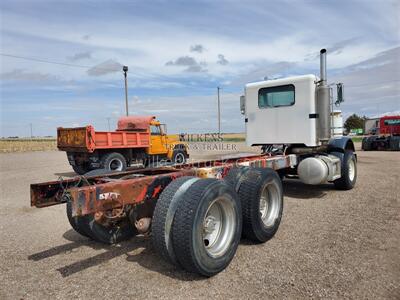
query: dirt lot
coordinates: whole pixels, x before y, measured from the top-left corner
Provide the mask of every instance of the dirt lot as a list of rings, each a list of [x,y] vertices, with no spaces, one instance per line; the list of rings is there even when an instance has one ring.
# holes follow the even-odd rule
[[[113,246],[106,246],[90,241],[71,230],[66,217],[64,205],[41,209],[29,208],[29,184],[72,175],[64,153],[52,151],[0,154],[1,166],[0,231],[1,244],[0,259],[0,299],[4,299],[129,298],[166,298],[170,299],[213,298],[385,298],[400,299],[400,152],[358,152],[359,164],[358,184],[355,189],[345,192],[334,190],[331,185],[319,186],[306,186],[294,180],[284,180],[285,200],[284,216],[279,231],[271,241],[259,246],[243,240],[233,261],[226,270],[213,278],[207,279],[177,269],[162,260],[155,252],[149,238],[138,238]],[[207,156],[215,154],[208,151]],[[199,153],[193,157],[201,158]]]

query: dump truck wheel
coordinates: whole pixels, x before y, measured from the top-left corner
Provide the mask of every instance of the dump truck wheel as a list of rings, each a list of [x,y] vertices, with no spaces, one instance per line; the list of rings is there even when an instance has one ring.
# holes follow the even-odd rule
[[[116,171],[112,171],[104,169],[95,169],[93,170],[92,170],[84,174],[85,177],[96,176],[100,176],[113,173]]]
[[[173,163],[176,164],[180,165],[181,164],[185,164],[186,162],[187,156],[185,152],[185,151],[177,149],[173,151],[172,160]]]
[[[90,238],[92,238],[89,224],[89,220],[88,216],[77,217],[73,217],[72,214],[72,205],[70,201],[67,201],[66,206],[66,212],[68,220],[72,228],[77,232],[83,236]]]
[[[356,158],[353,152],[354,151],[346,150],[343,157],[341,168],[341,178],[338,179],[334,181],[335,188],[341,190],[349,190],[353,188],[355,186],[357,178],[357,165]]]
[[[87,171],[88,173],[89,168],[85,166],[81,165],[76,165],[71,167],[73,168],[73,169],[75,173],[79,174],[80,175],[84,175]]]
[[[125,171],[127,166],[127,163],[125,157],[121,154],[116,152],[112,152],[104,155],[101,160],[101,164],[102,168],[107,170],[114,171]]]
[[[160,254],[165,259],[175,265],[179,265],[178,264],[173,247],[171,229],[177,207],[182,198],[182,196],[191,184],[200,179],[196,177],[186,176],[172,181],[163,191],[157,201],[152,220],[152,239],[154,247]]]
[[[191,185],[187,189],[178,205],[172,227],[172,240],[175,253],[180,265],[185,269],[190,272],[198,273],[208,277],[216,274],[225,269],[233,258],[240,240],[242,223],[241,216],[241,208],[240,201],[236,193],[231,186],[222,180],[212,179],[199,179]]]
[[[282,215],[283,207],[283,192],[282,183],[278,173],[271,169],[250,169],[245,175],[238,190],[239,197],[242,205],[243,227],[243,236],[257,242],[265,242],[273,237],[277,231],[279,227]]]
[[[128,218],[125,218],[117,223],[109,226],[105,226],[97,222],[96,221],[93,216],[90,216],[89,227],[90,225],[91,237],[95,240],[107,244],[113,244],[118,243],[124,240],[126,240],[136,235],[137,231],[130,222]]]

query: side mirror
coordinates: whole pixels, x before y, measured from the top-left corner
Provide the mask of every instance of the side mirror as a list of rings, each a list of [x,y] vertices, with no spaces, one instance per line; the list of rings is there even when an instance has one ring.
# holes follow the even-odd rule
[[[240,96],[240,108],[241,114],[243,114],[244,116],[245,112],[245,96],[241,95],[243,96]]]
[[[340,104],[340,103],[344,102],[344,88],[342,83],[338,83],[337,86],[337,99],[335,103],[336,106],[339,106]]]

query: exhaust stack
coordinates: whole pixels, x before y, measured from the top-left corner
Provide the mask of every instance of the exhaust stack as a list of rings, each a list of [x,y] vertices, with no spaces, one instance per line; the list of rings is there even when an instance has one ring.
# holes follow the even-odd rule
[[[317,137],[321,144],[327,143],[331,137],[331,119],[330,96],[330,89],[327,83],[326,57],[326,49],[320,49],[320,80],[316,91],[317,97],[316,108],[318,116],[317,123]]]
[[[326,62],[326,49],[321,49],[320,52],[320,75],[321,85],[327,85],[327,79]]]

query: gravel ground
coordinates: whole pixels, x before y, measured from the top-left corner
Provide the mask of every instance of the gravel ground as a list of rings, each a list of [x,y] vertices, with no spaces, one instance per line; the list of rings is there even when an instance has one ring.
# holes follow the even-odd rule
[[[0,154],[1,172],[0,225],[1,250],[0,255],[0,299],[130,298],[166,298],[170,299],[229,298],[382,298],[400,299],[400,152],[358,152],[359,164],[358,184],[354,190],[342,192],[334,190],[331,185],[317,186],[306,186],[295,180],[284,180],[285,200],[284,214],[280,228],[274,238],[267,243],[256,245],[243,239],[235,257],[227,269],[213,278],[206,279],[175,268],[162,260],[155,252],[149,238],[138,238],[113,246],[105,246],[88,240],[73,231],[66,218],[64,204],[43,209],[30,208],[29,184],[73,175],[63,152],[40,152]],[[193,158],[201,158],[202,154],[196,153]],[[207,158],[215,154],[208,152]],[[246,148],[239,145],[241,151]]]

